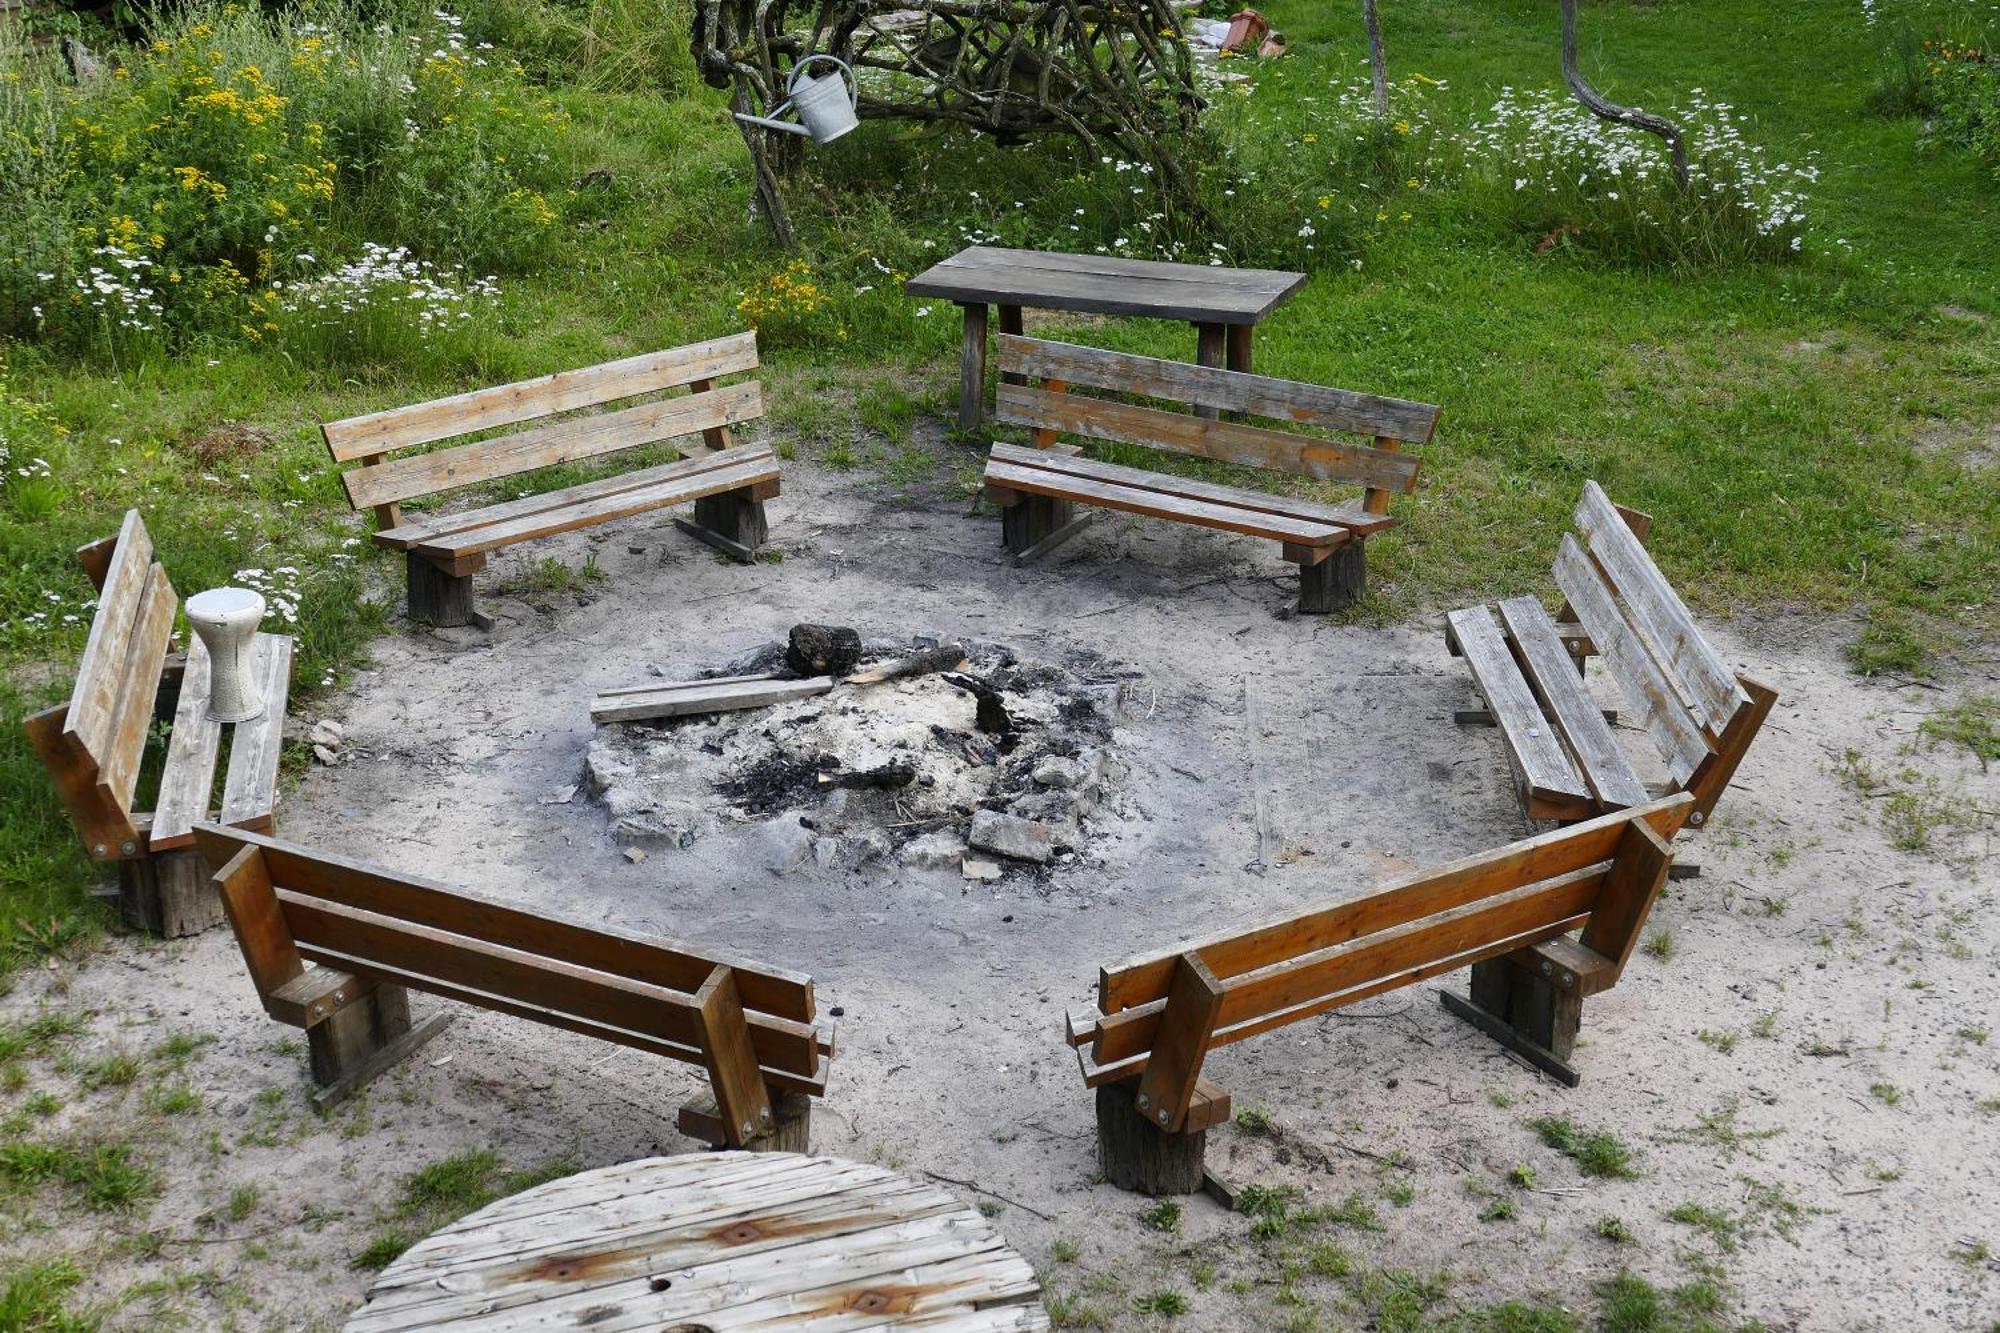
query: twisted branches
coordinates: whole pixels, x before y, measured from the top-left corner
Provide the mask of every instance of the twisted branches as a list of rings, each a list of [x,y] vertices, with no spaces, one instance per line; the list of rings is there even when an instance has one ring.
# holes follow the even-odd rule
[[[1681,189],[1686,190],[1690,183],[1690,170],[1683,131],[1676,123],[1662,116],[1612,103],[1595,90],[1581,75],[1577,62],[1577,0],[1561,0],[1562,28],[1561,62],[1566,81],[1581,103],[1601,119],[1628,125],[1660,137],[1669,147],[1674,177]]]

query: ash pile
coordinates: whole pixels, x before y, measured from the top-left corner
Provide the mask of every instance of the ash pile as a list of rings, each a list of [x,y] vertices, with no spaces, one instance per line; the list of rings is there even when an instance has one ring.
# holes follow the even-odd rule
[[[598,695],[591,708],[598,726],[586,760],[586,786],[609,812],[614,839],[631,848],[682,849],[732,826],[753,826],[757,859],[781,875],[809,865],[841,872],[881,863],[957,871],[968,879],[998,879],[1008,867],[1033,868],[1076,858],[1088,842],[1092,819],[1123,773],[1113,754],[1125,683],[1139,673],[1090,654],[1072,654],[1063,664],[1024,661],[1004,646],[929,638],[865,640],[851,628],[801,624],[788,640],[677,681],[655,667],[655,678]]]

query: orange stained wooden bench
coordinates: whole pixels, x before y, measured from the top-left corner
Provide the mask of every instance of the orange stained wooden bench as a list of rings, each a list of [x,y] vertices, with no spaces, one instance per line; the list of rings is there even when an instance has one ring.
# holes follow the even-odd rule
[[[1413,874],[1375,892],[1101,969],[1096,1010],[1069,1017],[1065,1039],[1077,1049],[1086,1084],[1096,1090],[1101,1167],[1113,1184],[1150,1193],[1188,1193],[1202,1188],[1204,1132],[1230,1115],[1230,1096],[1201,1078],[1209,1051],[1459,968],[1471,967],[1471,1000],[1441,990],[1446,1007],[1539,1068],[1573,1086],[1578,1078],[1569,1063],[1584,998],[1613,986],[1623,971],[1672,862],[1669,843],[1695,805],[1684,792]]]
[[[195,830],[255,987],[270,1016],[307,1031],[310,1065],[321,1105],[336,1101],[427,1042],[450,1020],[443,1014],[413,1027],[407,993],[413,989],[701,1066],[707,1073],[713,1100],[694,1100],[679,1110],[680,1129],[713,1144],[762,1150],[807,1151],[810,1097],[824,1094],[833,1047],[833,1031],[817,1024],[811,978],[680,943],[584,927],[465,894],[431,881],[239,830],[204,824]]]
[[[1447,644],[1466,664],[1487,709],[1459,712],[1459,721],[1497,725],[1522,802],[1530,818],[1568,820],[1647,802],[1649,791],[1614,735],[1610,721],[1586,689],[1583,676],[1589,657],[1598,656],[1664,762],[1673,791],[1687,791],[1695,799],[1686,824],[1698,829],[1707,823],[1777,698],[1776,691],[1730,668],[1701,631],[1644,546],[1651,517],[1614,504],[1595,481],[1589,481],[1574,512],[1575,531],[1562,535],[1552,576],[1566,603],[1555,618],[1531,595],[1455,611],[1448,616]]]
[[[489,624],[472,604],[472,580],[494,550],[691,501],[695,519],[677,521],[682,529],[740,561],[750,561],[768,534],[763,502],[779,494],[779,463],[767,444],[734,446],[729,429],[764,416],[761,387],[755,378],[722,385],[721,378],[759,367],[754,332],[745,333],[324,424],[321,431],[335,463],[361,462],[342,477],[352,506],[375,511],[378,544],[405,552],[410,616],[438,625]],[[694,456],[469,510],[404,514],[403,503],[564,464],[583,462],[698,433],[707,448]],[[486,433],[515,425],[523,428],[495,436]]]
[[[1341,609],[1366,595],[1365,539],[1397,523],[1387,510],[1392,495],[1414,491],[1420,460],[1402,447],[1431,440],[1439,410],[1433,406],[1239,372],[1011,335],[998,337],[997,420],[1032,430],[1033,448],[994,443],[984,476],[986,495],[1003,510],[1003,539],[1019,564],[1035,558],[1069,539],[1088,520],[1074,514],[1076,504],[1128,512],[1277,541],[1284,559],[1300,566],[1300,612],[1319,613]],[[1341,505],[1089,459],[1078,448],[1057,443],[1064,434],[1211,461],[1250,466],[1315,482],[1363,486],[1361,498]],[[1367,444],[1214,417],[1219,412],[1363,435]],[[1102,395],[1106,392],[1193,405],[1192,414]]]
[[[114,863],[119,869],[121,910],[131,925],[173,938],[199,932],[222,920],[220,904],[193,843],[193,825],[213,817],[228,825],[258,830],[272,827],[293,647],[289,636],[260,634],[253,640],[253,685],[267,704],[262,717],[232,726],[207,719],[210,665],[204,645],[192,635],[185,655],[174,650],[174,631],[181,604],[138,510],[127,511],[117,534],[87,545],[76,554],[100,594],[69,700],[25,719],[26,732],[93,860]],[[154,774],[147,737],[161,719],[169,724],[163,756]],[[136,809],[143,777],[156,778],[151,812]],[[215,804],[215,775],[226,762],[220,805]]]

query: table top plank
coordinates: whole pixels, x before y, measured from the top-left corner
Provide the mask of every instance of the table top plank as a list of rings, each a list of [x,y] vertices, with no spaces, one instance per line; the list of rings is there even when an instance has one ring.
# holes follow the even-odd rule
[[[972,246],[908,280],[905,291],[911,296],[1102,314],[1166,318],[1197,323],[1256,324],[1305,284],[1305,274],[1274,270],[1232,268],[982,246]]]
[[[934,1184],[865,1164],[793,1154],[708,1153],[622,1164],[565,1178],[490,1205],[420,1241],[381,1274],[346,1333],[392,1333],[420,1329],[488,1332],[588,1327],[603,1333],[691,1325],[724,1333],[755,1329],[848,1330],[918,1327],[972,1333],[1048,1330],[1032,1268],[1006,1245],[992,1223]]]

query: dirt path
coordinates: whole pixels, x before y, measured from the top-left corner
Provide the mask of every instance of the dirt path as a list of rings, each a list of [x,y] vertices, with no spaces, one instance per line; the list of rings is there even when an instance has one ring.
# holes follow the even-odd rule
[[[1825,633],[1802,620],[1741,621],[1717,634],[1728,658],[1777,686],[1784,697],[1713,826],[1685,844],[1705,873],[1675,888],[1654,919],[1673,944],[1636,958],[1623,984],[1589,1006],[1573,1092],[1528,1071],[1443,1011],[1425,985],[1219,1052],[1209,1073],[1280,1132],[1216,1131],[1210,1164],[1235,1180],[1301,1186],[1312,1201],[1361,1200],[1343,1226],[1257,1243],[1244,1218],[1192,1199],[1172,1234],[1139,1223],[1143,1202],[1095,1184],[1090,1099],[1057,1036],[1064,1008],[1085,1003],[1099,963],[1322,899],[1356,895],[1381,876],[1523,836],[1494,734],[1452,725],[1470,692],[1433,619],[1383,631],[1273,616],[1292,593],[1268,544],[1109,518],[1040,567],[1018,572],[1000,560],[996,523],[950,500],[897,508],[854,481],[794,465],[770,517],[783,562],[739,569],[656,522],[561,540],[498,560],[486,586],[539,557],[596,561],[609,580],[550,614],[488,595],[499,632],[402,634],[324,711],[347,729],[340,764],[316,768],[279,811],[283,834],[578,920],[690,937],[810,972],[840,1028],[830,1096],[815,1112],[815,1148],[975,1183],[1011,1239],[1071,1301],[1140,1328],[1132,1297],[1172,1287],[1193,1303],[1182,1328],[1276,1329],[1316,1306],[1334,1328],[1379,1318],[1401,1272],[1450,1275],[1432,1314],[1514,1297],[1595,1309],[1595,1287],[1625,1265],[1664,1286],[1712,1280],[1740,1316],[1811,1329],[1986,1328],[2000,1310],[2000,1272],[1967,1242],[2000,1247],[2000,1048],[1990,820],[1947,805],[1925,853],[1891,847],[1882,817],[1891,797],[1856,794],[1849,748],[1924,809],[1920,774],[1938,778],[1937,796],[2000,809],[2000,777],[1953,751],[1916,747],[1919,720],[1948,696],[1856,680]],[[1004,642],[1030,657],[1080,647],[1136,666],[1117,740],[1126,773],[1078,862],[970,886],[953,870],[768,871],[753,827],[628,862],[587,798],[545,803],[580,779],[593,689],[755,648],[803,619]],[[79,1057],[185,1030],[215,1037],[189,1068],[205,1102],[198,1118],[147,1118],[169,1188],[140,1220],[64,1213],[66,1236],[167,1235],[163,1254],[107,1246],[90,1288],[102,1295],[169,1273],[212,1273],[172,1297],[197,1325],[335,1326],[369,1280],[348,1263],[384,1226],[408,1170],[467,1148],[492,1147],[517,1164],[567,1154],[583,1167],[692,1146],[672,1129],[673,1108],[698,1089],[693,1070],[497,1016],[467,1012],[423,1056],[323,1123],[303,1112],[304,1062],[257,1007],[226,931],[179,944],[116,943],[79,973],[29,977],[5,1003],[16,1015],[42,1002],[97,1011]],[[1525,1124],[1545,1114],[1612,1131],[1635,1151],[1636,1178],[1587,1179]],[[199,1223],[244,1182],[262,1185],[261,1202],[241,1222]],[[139,1300],[117,1319],[144,1328],[162,1306]],[[104,1101],[78,1091],[56,1129]],[[1619,1218],[1631,1242],[1600,1236],[1602,1218]]]

